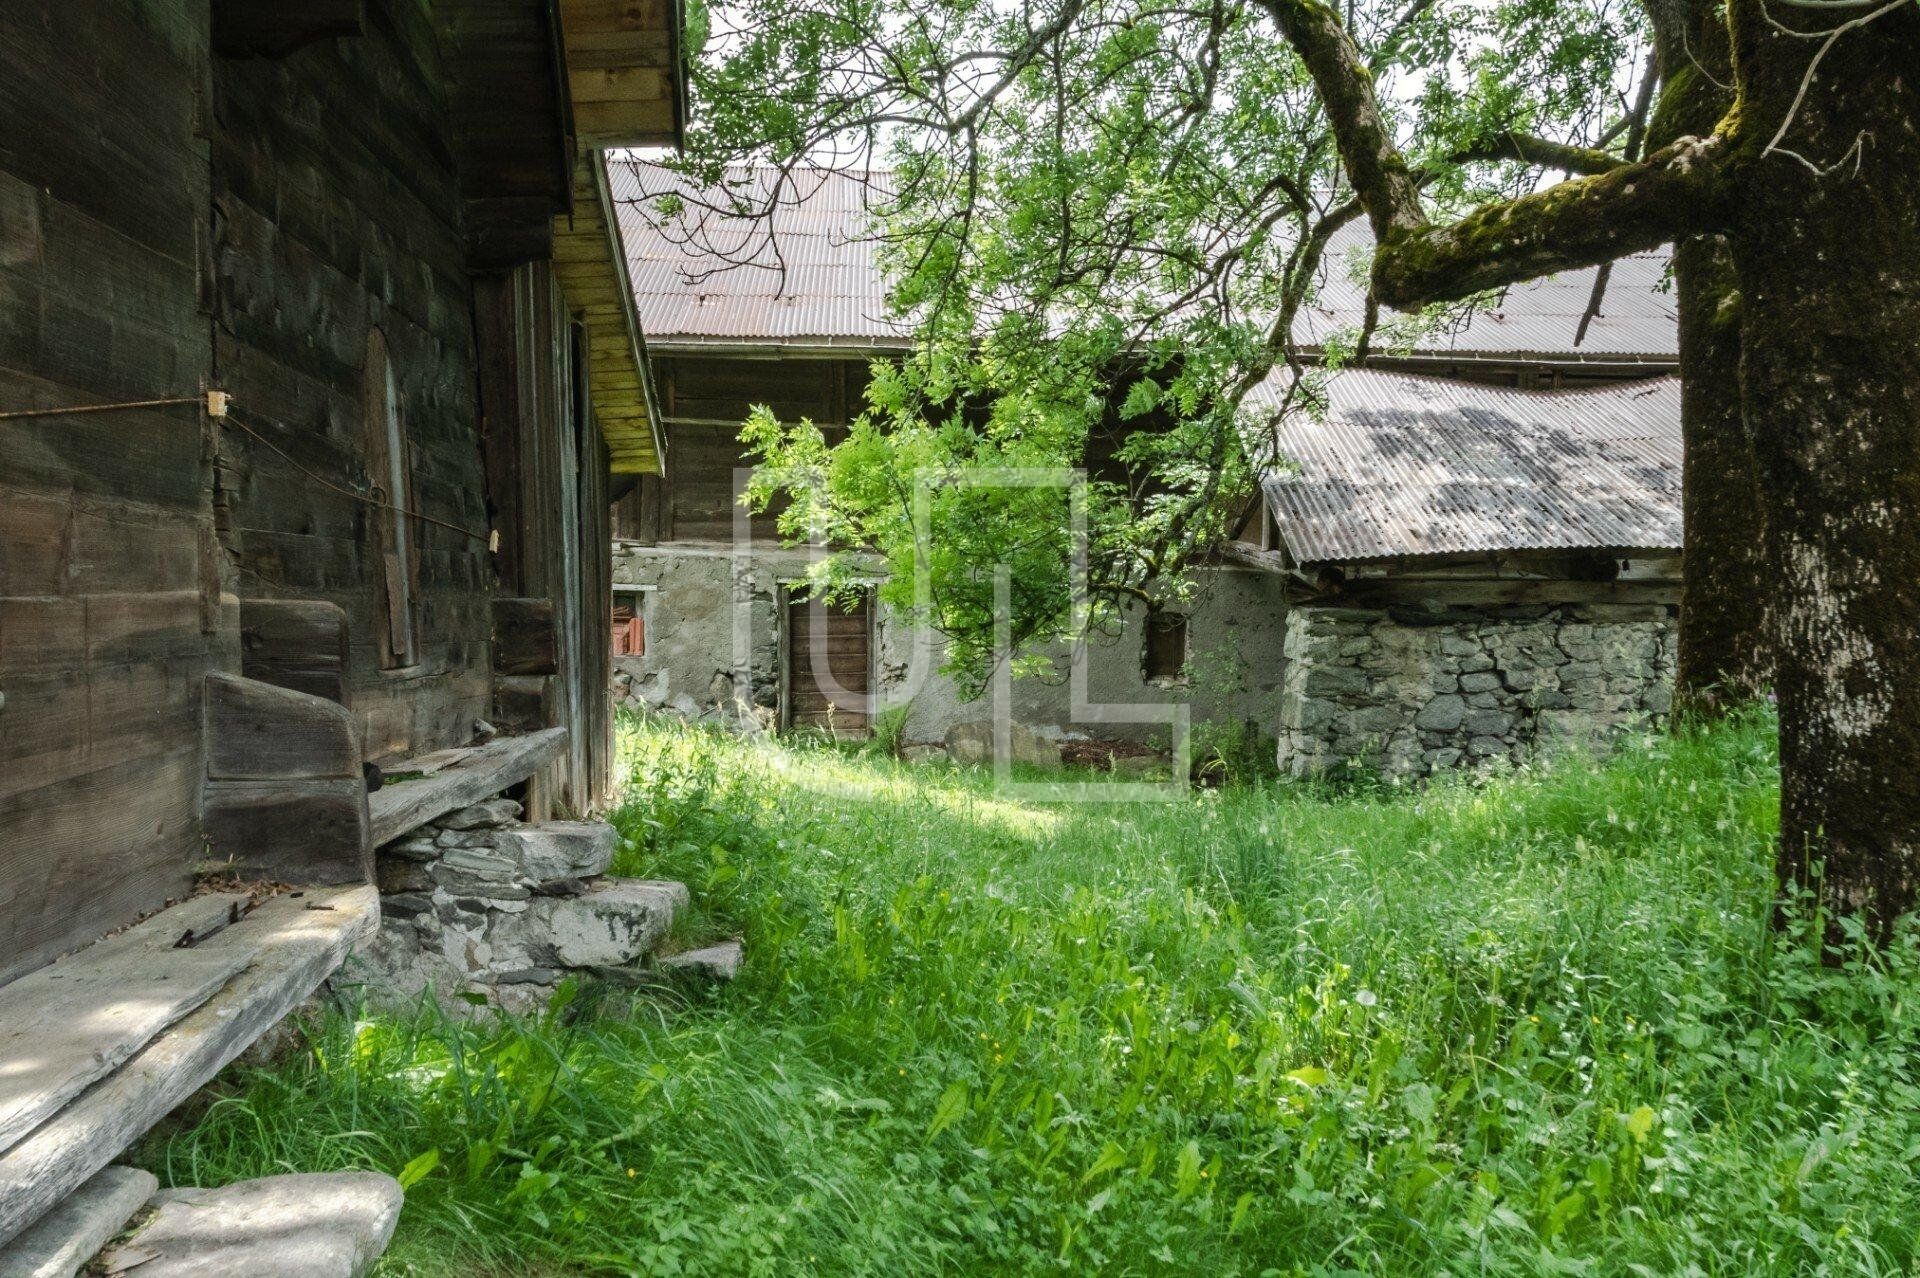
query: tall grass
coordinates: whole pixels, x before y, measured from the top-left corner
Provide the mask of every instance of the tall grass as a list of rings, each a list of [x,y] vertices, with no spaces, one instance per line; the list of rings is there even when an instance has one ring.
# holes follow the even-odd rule
[[[533,1022],[462,1027],[434,1017],[331,1016],[311,1028],[311,1050],[276,1068],[241,1072],[203,1122],[149,1146],[149,1165],[180,1183],[339,1164],[411,1169],[409,1203],[388,1270],[426,1274],[1417,1273],[1902,1273],[1920,1260],[1920,1041],[1910,1003],[1920,960],[1911,932],[1884,958],[1833,969],[1767,928],[1774,803],[1771,725],[1756,718],[1694,736],[1643,739],[1605,768],[1576,762],[1487,782],[1334,796],[1292,788],[1232,789],[1173,804],[1034,806],[997,795],[981,774],[630,724],[622,872],[686,879],[710,932],[745,931],[750,962],[741,982],[694,1006],[573,1004]]]

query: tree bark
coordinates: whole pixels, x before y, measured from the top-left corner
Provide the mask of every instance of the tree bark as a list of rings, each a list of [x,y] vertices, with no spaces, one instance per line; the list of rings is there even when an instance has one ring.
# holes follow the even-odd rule
[[[1765,554],[1764,517],[1754,446],[1746,427],[1740,385],[1739,293],[1725,242],[1718,237],[1695,237],[1676,244],[1673,262],[1679,309],[1679,344],[1682,387],[1684,582],[1679,621],[1679,653],[1674,706],[1679,717],[1698,721],[1757,700],[1773,682],[1768,615],[1774,585]]]
[[[1738,288],[1739,383],[1744,422],[1756,458],[1781,728],[1782,834],[1777,867],[1784,886],[1814,890],[1832,941],[1855,919],[1876,943],[1920,900],[1920,74],[1920,3],[1767,5],[1764,0],[1727,0],[1736,102],[1706,143],[1683,138],[1638,164],[1481,209],[1450,228],[1430,226],[1397,176],[1405,168],[1383,132],[1369,77],[1358,73],[1337,14],[1318,0],[1262,0],[1315,79],[1346,165],[1379,235],[1374,284],[1381,299],[1399,307],[1444,299],[1660,242],[1647,237],[1663,229],[1675,240],[1724,232]]]
[[[1920,74],[1920,6],[1908,3],[1832,40],[1781,31],[1824,33],[1867,10],[1780,6],[1735,0],[1729,16],[1740,83],[1741,142],[1751,159],[1729,240],[1741,296],[1742,394],[1767,509],[1768,552],[1774,575],[1782,786],[1781,876],[1786,885],[1813,885],[1829,921],[1851,915],[1884,942],[1896,917],[1914,908],[1920,881]]]
[[[1674,704],[1681,719],[1709,718],[1757,699],[1772,683],[1767,615],[1772,583],[1764,555],[1763,513],[1754,449],[1744,421],[1740,388],[1739,292],[1724,238],[1699,236],[1679,240],[1673,256],[1682,385],[1684,585],[1679,621],[1679,655]],[[1732,105],[1733,70],[1727,23],[1715,0],[1650,5],[1662,90],[1649,131],[1654,144],[1714,132]]]

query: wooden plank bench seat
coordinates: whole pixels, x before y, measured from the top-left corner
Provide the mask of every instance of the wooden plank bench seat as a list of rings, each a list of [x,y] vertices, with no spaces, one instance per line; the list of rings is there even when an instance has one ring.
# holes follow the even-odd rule
[[[372,845],[379,847],[449,812],[474,804],[526,779],[560,754],[567,742],[567,729],[557,727],[501,739],[471,748],[456,761],[437,767],[427,775],[406,778],[407,761],[393,763],[388,770],[401,776],[368,796]]]
[[[247,911],[244,895],[215,893],[191,899],[0,989],[0,1245],[13,1238],[100,1171],[158,1121],[201,1087],[310,993],[379,927],[379,901],[372,885],[356,885],[274,894]]]

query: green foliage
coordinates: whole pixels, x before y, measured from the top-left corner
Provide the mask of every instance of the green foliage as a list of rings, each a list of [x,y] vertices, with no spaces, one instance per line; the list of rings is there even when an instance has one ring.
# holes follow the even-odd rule
[[[388,1274],[868,1274],[1097,1272],[1123,1274],[1894,1274],[1920,1264],[1920,1039],[1912,1006],[1920,952],[1910,931],[1882,955],[1833,968],[1767,927],[1775,792],[1770,724],[1752,719],[1690,736],[1638,740],[1618,761],[1347,797],[1283,787],[1235,787],[1170,804],[1035,807],[997,795],[981,773],[657,727],[630,729],[623,872],[682,877],[721,925],[745,929],[749,967],[715,1003],[610,1018],[581,1003],[537,1021],[462,1027],[431,1016],[330,1015],[292,1063],[239,1070],[202,1124],[150,1145],[146,1161],[170,1181],[206,1183],[289,1168],[377,1165],[415,1178]]]
[[[691,70],[695,108],[683,170],[712,183],[730,161],[772,163],[779,175],[758,191],[712,191],[707,208],[779,218],[811,181],[789,171],[800,162],[891,173],[872,185],[873,226],[898,313],[911,320],[917,347],[905,362],[877,367],[864,417],[842,439],[758,413],[744,435],[769,471],[750,496],[763,506],[783,489],[793,500],[782,530],[880,554],[893,573],[891,604],[949,636],[949,672],[977,687],[996,660],[994,573],[1011,572],[1010,644],[1025,652],[1107,622],[1118,599],[1177,586],[1193,560],[1237,527],[1272,456],[1271,402],[1246,398],[1274,370],[1281,395],[1305,394],[1287,365],[1294,318],[1335,264],[1321,257],[1329,235],[1358,215],[1309,76],[1254,0],[1048,0],[1014,7],[980,0],[736,0],[699,24],[714,34]],[[1642,29],[1639,11],[1614,0],[1372,1],[1341,6],[1440,213],[1533,184],[1537,174],[1447,161],[1508,129],[1595,136],[1618,111],[1618,81]],[[1001,486],[1019,472],[1088,468],[1085,530],[1075,528],[1064,491]],[[698,212],[666,218],[689,243],[740,260],[738,236],[706,242]],[[1082,537],[1089,579],[1070,581],[1064,559]],[[854,570],[831,562],[817,570],[823,583]]]

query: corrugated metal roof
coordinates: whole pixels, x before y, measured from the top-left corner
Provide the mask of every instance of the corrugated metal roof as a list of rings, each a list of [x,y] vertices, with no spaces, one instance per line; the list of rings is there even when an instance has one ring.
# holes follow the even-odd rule
[[[1370,370],[1350,370],[1329,377],[1326,415],[1292,411],[1277,425],[1280,454],[1300,469],[1266,476],[1263,488],[1287,550],[1301,564],[1405,557],[1553,549],[1676,551],[1681,547],[1681,448],[1678,380],[1671,377],[1576,391],[1523,391]],[[1257,390],[1253,399],[1277,404],[1277,378]]]
[[[911,329],[888,314],[885,282],[866,230],[870,193],[860,178],[830,170],[797,170],[792,192],[767,225],[709,214],[700,235],[705,245],[729,256],[746,255],[750,265],[722,269],[722,260],[687,243],[689,212],[664,219],[652,197],[693,192],[682,179],[655,164],[631,160],[609,164],[627,246],[640,320],[649,340],[669,347],[677,342],[908,345]],[[1575,271],[1511,286],[1493,308],[1474,312],[1463,322],[1419,334],[1407,354],[1563,362],[1583,360],[1671,363],[1677,350],[1676,309],[1666,282],[1667,253],[1655,251],[1615,262],[1602,308],[1581,343],[1574,340],[1591,295],[1595,269]],[[1354,273],[1373,241],[1366,221],[1357,219],[1337,233],[1327,251],[1317,294],[1300,315],[1295,337],[1306,346],[1321,345],[1340,330],[1358,330],[1364,318],[1365,285]],[[753,166],[729,167],[723,183],[749,196],[764,196],[775,170]],[[868,177],[883,186],[885,173]]]
[[[1614,262],[1600,312],[1577,345],[1578,325],[1590,302],[1597,267],[1567,272],[1509,286],[1494,306],[1472,312],[1462,322],[1417,334],[1407,353],[1423,356],[1503,357],[1544,362],[1587,360],[1670,363],[1677,358],[1677,306],[1667,282],[1667,250],[1631,255]],[[1295,329],[1296,340],[1317,347],[1341,330],[1357,331],[1364,322],[1366,294],[1364,274],[1356,278],[1356,268],[1364,265],[1374,240],[1363,218],[1341,228],[1327,247],[1317,296],[1303,308]]]
[[[856,345],[903,348],[910,343],[911,328],[889,315],[884,279],[866,231],[870,193],[858,177],[825,169],[797,172],[792,193],[779,204],[765,224],[685,205],[671,217],[662,214],[657,196],[702,194],[710,205],[725,203],[725,193],[698,192],[680,177],[651,162],[626,160],[610,163],[614,199],[619,208],[640,324],[651,345],[749,344],[771,346]],[[751,202],[769,191],[774,169],[739,165],[728,169],[723,184]]]

